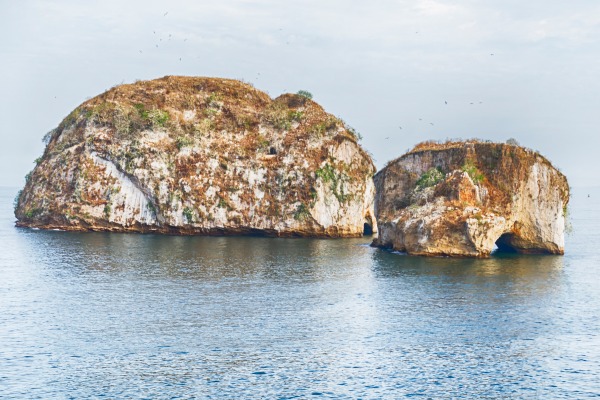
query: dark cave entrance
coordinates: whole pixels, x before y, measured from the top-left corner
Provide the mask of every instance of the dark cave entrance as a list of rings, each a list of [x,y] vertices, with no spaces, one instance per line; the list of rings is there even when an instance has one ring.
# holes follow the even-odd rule
[[[514,236],[513,234],[509,233],[504,233],[497,239],[495,243],[497,247],[497,252],[506,253],[517,253],[518,251],[511,243]]]
[[[363,236],[372,236],[373,234],[373,222],[371,217],[369,213],[365,216],[365,220],[363,226]]]

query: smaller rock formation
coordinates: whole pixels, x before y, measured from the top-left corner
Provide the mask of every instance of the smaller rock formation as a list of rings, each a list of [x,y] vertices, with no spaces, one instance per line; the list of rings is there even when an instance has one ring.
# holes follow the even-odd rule
[[[564,254],[564,236],[566,211],[569,198],[569,188],[566,177],[545,158],[536,152],[515,145],[475,141],[463,142],[424,142],[396,160],[392,161],[374,176],[376,190],[375,211],[379,234],[373,245],[419,255],[488,257],[496,245],[499,249],[527,253]]]

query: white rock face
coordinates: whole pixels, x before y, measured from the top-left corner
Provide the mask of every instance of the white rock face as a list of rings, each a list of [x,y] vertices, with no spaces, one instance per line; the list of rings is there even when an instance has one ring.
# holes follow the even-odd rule
[[[111,197],[111,202],[101,210],[97,207],[84,207],[90,214],[98,218],[106,217],[109,222],[117,223],[127,226],[137,223],[148,225],[157,224],[156,215],[151,210],[151,205],[146,196],[132,181],[127,175],[118,170],[115,164],[98,156],[95,152],[90,152],[90,158],[98,165],[104,167],[104,174],[108,179],[112,178],[117,179],[111,190],[116,191]],[[102,190],[102,187],[96,186],[97,190]]]
[[[376,195],[375,208],[380,234],[373,244],[419,255],[437,255],[487,257],[497,245],[500,249],[528,253],[564,254],[565,212],[569,197],[569,188],[566,178],[539,154],[516,146],[476,142],[454,142],[441,145],[428,144],[422,149],[416,149],[392,162],[375,176]],[[437,180],[427,179],[438,176]]]
[[[204,78],[168,77],[158,80],[120,86],[81,105],[56,129],[39,164],[34,170],[19,199],[17,210],[18,225],[76,230],[98,230],[156,232],[183,234],[263,234],[277,236],[351,237],[362,236],[366,224],[375,230],[373,202],[374,186],[372,179],[375,168],[370,158],[340,120],[328,114],[314,102],[296,95],[284,95],[274,101],[264,93],[238,81]]]

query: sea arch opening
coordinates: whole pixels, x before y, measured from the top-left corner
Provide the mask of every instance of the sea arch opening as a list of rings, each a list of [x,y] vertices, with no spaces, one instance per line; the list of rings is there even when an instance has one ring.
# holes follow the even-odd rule
[[[368,213],[365,217],[364,223],[363,226],[363,236],[372,236],[374,232],[373,227],[373,220],[370,214]]]
[[[513,233],[508,232],[503,234],[496,240],[495,244],[497,247],[497,252],[506,253],[519,253],[518,248],[512,244],[515,237]]]

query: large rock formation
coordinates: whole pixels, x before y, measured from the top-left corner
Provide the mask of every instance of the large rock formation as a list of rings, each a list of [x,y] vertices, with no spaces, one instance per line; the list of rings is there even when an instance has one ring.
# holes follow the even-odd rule
[[[373,244],[417,255],[435,255],[487,257],[495,247],[525,253],[564,254],[565,211],[569,198],[569,187],[565,176],[552,166],[549,161],[536,152],[514,145],[474,141],[444,143],[424,142],[403,156],[391,162],[374,176],[376,191],[375,210],[379,233]]]
[[[213,78],[167,77],[115,87],[79,106],[47,135],[47,146],[17,200],[15,212],[19,226],[76,230],[132,231],[183,234],[261,234],[277,236],[352,237],[362,235],[365,226],[374,228],[372,204],[374,193],[372,178],[375,168],[370,157],[357,143],[356,133],[339,119],[327,113],[307,96],[285,94],[273,100],[267,94],[239,81]]]

